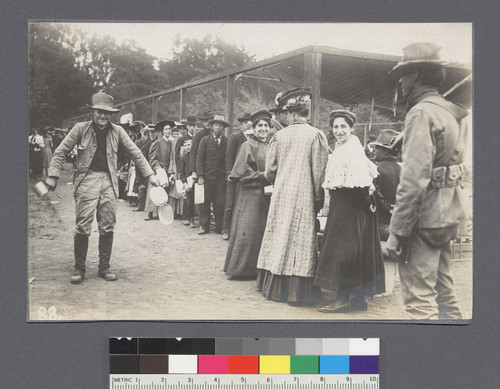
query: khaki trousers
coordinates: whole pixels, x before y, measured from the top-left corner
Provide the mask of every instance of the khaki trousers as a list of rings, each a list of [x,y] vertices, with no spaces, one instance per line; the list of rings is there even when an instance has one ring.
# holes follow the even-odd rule
[[[400,263],[399,270],[403,297],[407,312],[412,319],[422,320],[435,319],[462,319],[462,313],[454,289],[452,276],[450,268],[451,260],[451,251],[449,243],[437,248],[431,247],[416,234],[412,233],[409,238],[406,253],[406,262]]]
[[[89,171],[83,179],[74,194],[76,221],[75,233],[89,236],[91,232],[91,227],[94,219],[94,215],[96,215],[100,235],[101,234],[112,232],[116,223],[117,201],[113,188],[111,179],[108,172],[99,172]]]

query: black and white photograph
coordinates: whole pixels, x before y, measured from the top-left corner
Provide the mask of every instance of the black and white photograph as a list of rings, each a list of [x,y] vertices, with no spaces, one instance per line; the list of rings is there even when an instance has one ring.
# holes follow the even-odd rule
[[[473,319],[473,23],[177,23],[29,21],[28,28],[28,196],[27,321],[382,321],[467,324]]]

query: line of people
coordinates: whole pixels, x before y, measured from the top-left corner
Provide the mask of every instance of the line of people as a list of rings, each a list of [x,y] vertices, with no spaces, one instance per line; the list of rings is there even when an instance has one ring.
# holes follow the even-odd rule
[[[230,278],[256,277],[257,288],[266,298],[296,305],[317,304],[323,290],[335,291],[335,298],[319,310],[326,313],[368,310],[367,297],[385,292],[384,256],[399,262],[403,298],[409,315],[415,319],[463,319],[454,289],[450,268],[450,240],[455,236],[457,224],[466,217],[461,192],[463,157],[467,135],[466,110],[444,99],[437,91],[445,76],[444,64],[439,58],[439,46],[419,42],[403,49],[405,58],[392,69],[400,80],[408,106],[402,149],[402,167],[396,161],[393,142],[397,134],[385,129],[374,144],[376,163],[368,159],[359,140],[353,133],[356,116],[348,110],[338,109],[330,113],[330,125],[337,142],[331,153],[324,132],[311,126],[308,120],[312,95],[308,88],[300,88],[278,94],[276,98],[277,113],[286,115],[288,125],[280,131],[273,127],[272,113],[266,109],[239,117],[242,129],[226,138],[224,131],[229,125],[224,117],[207,113],[186,118],[187,132],[179,138],[172,134],[179,128],[173,120],[164,120],[143,129],[144,137],[134,144],[122,128],[109,122],[111,113],[116,111],[111,96],[100,93],[93,96],[93,121],[74,126],[54,155],[46,185],[55,189],[63,157],[77,145],[78,153],[75,175],[76,224],[75,237],[75,271],[70,282],[81,283],[85,274],[85,262],[91,223],[96,211],[99,228],[99,275],[109,282],[118,278],[108,269],[116,214],[117,178],[117,157],[120,147],[132,160],[127,176],[126,194],[137,199],[137,210],[146,211],[146,221],[156,217],[155,206],[149,203],[148,189],[160,185],[160,172],[165,172],[175,212],[184,216],[185,224],[194,227],[194,187],[202,191],[204,201],[199,206],[199,236],[210,232],[214,214],[214,231],[229,241],[224,270]],[[322,247],[318,247],[318,212],[324,207],[325,197],[329,197],[329,209]],[[202,129],[194,131],[198,121]]]

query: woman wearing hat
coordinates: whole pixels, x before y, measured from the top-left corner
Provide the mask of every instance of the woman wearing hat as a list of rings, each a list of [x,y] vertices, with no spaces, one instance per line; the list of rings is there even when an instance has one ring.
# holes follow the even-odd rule
[[[340,109],[330,112],[330,124],[337,141],[335,149],[328,159],[323,188],[330,190],[330,205],[323,246],[321,250],[313,285],[336,292],[336,298],[332,303],[320,308],[320,312],[349,312],[353,310],[367,310],[366,296],[385,292],[383,258],[377,229],[374,208],[370,201],[369,191],[373,189],[373,179],[378,176],[377,168],[366,156],[358,138],[352,134],[356,116],[350,111]]]
[[[257,277],[257,261],[265,229],[269,207],[269,197],[264,194],[264,186],[270,185],[264,175],[267,144],[267,136],[271,122],[271,113],[266,110],[261,110],[250,116],[254,135],[240,146],[234,165],[228,179],[237,183],[237,196],[232,221],[231,233],[224,269],[227,275],[233,277]]]
[[[323,131],[313,127],[308,123],[310,108],[311,92],[306,88],[300,88],[278,95],[277,105],[287,111],[289,126],[280,131],[270,140],[266,157],[265,176],[273,185],[273,191],[270,203],[268,218],[257,265],[258,269],[257,287],[267,299],[295,304],[309,304],[313,302],[313,281],[317,258],[317,241],[315,227],[316,214],[323,205],[321,185],[324,179],[324,173],[328,155],[328,141]]]

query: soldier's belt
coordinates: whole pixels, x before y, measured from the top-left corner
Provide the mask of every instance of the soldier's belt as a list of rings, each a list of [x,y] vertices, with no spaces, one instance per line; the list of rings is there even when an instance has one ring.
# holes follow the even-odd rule
[[[462,184],[462,178],[465,171],[465,167],[463,163],[457,165],[445,166],[433,168],[430,186],[433,188],[455,187]]]

